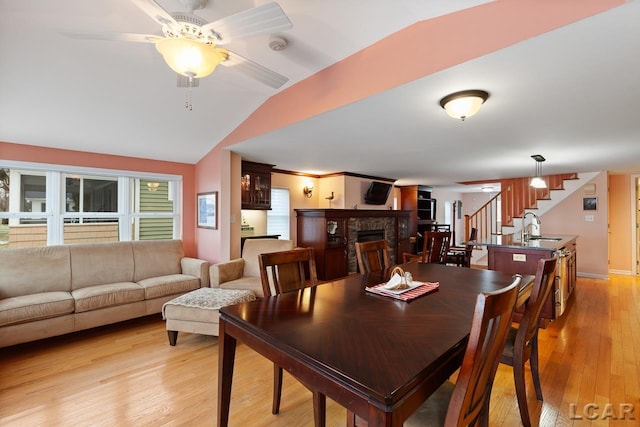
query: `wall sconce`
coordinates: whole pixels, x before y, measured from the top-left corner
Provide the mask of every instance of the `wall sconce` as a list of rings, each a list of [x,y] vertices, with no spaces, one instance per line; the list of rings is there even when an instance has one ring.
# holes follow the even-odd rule
[[[530,156],[536,161],[535,175],[530,182],[530,186],[534,188],[547,188],[547,184],[542,177],[542,163],[546,159],[541,155],[534,155]]]
[[[158,182],[147,182],[148,191],[151,192],[155,192],[158,190],[160,183]]]
[[[456,92],[448,95],[441,99],[440,102],[441,107],[446,111],[449,116],[463,121],[467,118],[477,113],[481,106],[489,97],[489,93],[482,90],[466,90],[464,91]]]
[[[305,197],[310,198],[312,197],[313,186],[312,184],[308,184],[303,188],[303,192],[305,196]]]

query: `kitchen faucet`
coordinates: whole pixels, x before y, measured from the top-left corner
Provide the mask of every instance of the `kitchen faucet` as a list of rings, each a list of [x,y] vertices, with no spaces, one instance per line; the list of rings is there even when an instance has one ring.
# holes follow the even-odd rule
[[[540,237],[540,228],[541,222],[538,216],[533,212],[529,211],[524,214],[522,222],[521,237],[521,241],[524,242],[528,240],[528,235],[526,232],[526,227],[525,222],[528,215],[534,216],[531,223],[531,236]]]

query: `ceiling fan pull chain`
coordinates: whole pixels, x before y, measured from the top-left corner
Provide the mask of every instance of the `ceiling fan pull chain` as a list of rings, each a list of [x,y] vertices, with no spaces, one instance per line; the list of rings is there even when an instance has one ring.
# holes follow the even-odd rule
[[[188,110],[192,111],[192,93],[193,81],[193,77],[189,76],[189,82],[188,86],[187,91],[185,106]]]
[[[189,88],[186,97],[185,108],[191,111],[192,111],[192,107],[191,92],[191,88]]]

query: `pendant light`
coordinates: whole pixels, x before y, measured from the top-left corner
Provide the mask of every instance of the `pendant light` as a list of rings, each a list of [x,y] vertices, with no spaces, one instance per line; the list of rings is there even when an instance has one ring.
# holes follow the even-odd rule
[[[546,159],[540,154],[530,156],[536,161],[535,176],[531,179],[530,183],[531,187],[536,188],[547,188],[547,185],[545,181],[542,177],[542,164]]]

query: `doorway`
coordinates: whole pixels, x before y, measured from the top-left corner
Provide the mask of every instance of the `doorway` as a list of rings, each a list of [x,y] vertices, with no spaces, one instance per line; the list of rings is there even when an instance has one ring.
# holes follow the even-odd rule
[[[635,251],[634,249],[635,274],[640,274],[640,268],[639,264],[640,258],[640,175],[634,175],[632,176],[634,184],[634,189],[632,197],[633,197],[631,205],[634,212],[632,216],[634,222],[633,226],[635,230],[635,236],[634,243]]]

